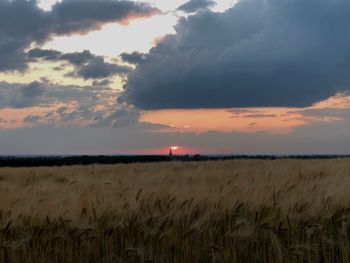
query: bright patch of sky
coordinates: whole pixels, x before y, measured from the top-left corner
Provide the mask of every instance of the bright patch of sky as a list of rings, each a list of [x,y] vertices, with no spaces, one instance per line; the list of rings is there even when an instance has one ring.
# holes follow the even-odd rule
[[[178,7],[188,1],[186,0],[173,0],[169,1],[163,0],[143,0],[142,2],[148,3],[157,7],[163,11],[165,12],[174,10]],[[216,6],[212,9],[215,11],[220,12],[225,10],[228,8],[233,6],[238,0],[216,0]],[[38,2],[40,7],[45,10],[50,10],[52,6],[53,5],[58,2],[62,2],[59,0],[39,0]]]
[[[116,24],[110,24],[106,25],[99,31],[92,32],[86,35],[81,36],[77,35],[61,37],[57,37],[45,45],[45,48],[54,49],[64,52],[79,52],[83,50],[90,50],[93,54],[108,56],[115,56],[121,53],[137,51],[142,52],[148,52],[154,45],[156,39],[174,31],[173,27],[176,23],[176,16],[169,14],[152,17],[148,19],[142,19],[133,21],[127,26]]]
[[[94,54],[106,56],[115,56],[124,52],[131,52],[136,51],[146,53],[152,48],[157,40],[167,34],[175,33],[174,26],[176,25],[179,13],[175,13],[176,8],[188,1],[185,0],[173,0],[171,1],[157,0],[142,1],[152,5],[162,10],[164,14],[155,16],[148,19],[141,19],[133,21],[129,25],[110,24],[106,25],[100,30],[84,35],[57,37],[53,38],[53,40],[45,44],[44,48],[58,50],[62,52],[79,52],[83,50],[89,50]],[[234,5],[238,0],[220,0],[212,10],[220,12]],[[57,2],[57,0],[39,0],[39,6],[46,10],[50,10],[51,6]]]

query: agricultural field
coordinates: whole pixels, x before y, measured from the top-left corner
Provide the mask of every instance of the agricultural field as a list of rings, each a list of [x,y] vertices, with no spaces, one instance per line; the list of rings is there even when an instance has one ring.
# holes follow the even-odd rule
[[[350,158],[327,160],[242,160],[207,162],[172,162],[147,164],[103,165],[33,168],[0,168],[0,262],[27,262],[31,263],[72,262],[76,263],[95,262],[155,263],[196,262],[255,262],[259,263],[284,262],[350,262]]]

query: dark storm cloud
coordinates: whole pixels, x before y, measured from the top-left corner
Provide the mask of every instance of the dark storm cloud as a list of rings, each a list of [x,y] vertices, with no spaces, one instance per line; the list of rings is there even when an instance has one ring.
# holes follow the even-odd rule
[[[49,14],[38,8],[36,1],[15,0],[11,1],[5,0],[0,0],[0,71],[9,70],[22,70],[26,69],[26,62],[24,54],[24,49],[33,42],[43,42],[47,37],[48,26],[50,23],[50,18]]]
[[[126,62],[130,64],[139,64],[143,62],[147,59],[147,55],[142,53],[136,52],[132,52],[134,53],[122,53],[120,56],[124,62]]]
[[[54,5],[52,9],[52,16],[55,23],[55,28],[54,30],[56,34],[60,34],[85,33],[89,31],[99,29],[103,24],[112,22],[127,23],[131,20],[138,17],[148,17],[160,12],[158,9],[150,7],[148,4],[129,1],[107,0],[65,0]]]
[[[192,13],[202,9],[206,9],[215,5],[215,2],[211,0],[191,0],[187,2],[179,7],[178,10],[180,10],[188,13]]]
[[[145,62],[139,65],[128,77],[128,81],[124,87],[125,93],[121,101],[125,101],[143,109],[182,108],[223,108],[246,107],[304,107],[332,96],[337,92],[349,89],[350,85],[350,32],[348,26],[350,22],[350,1],[346,0],[243,0],[223,13],[201,12],[180,20],[176,27],[176,34],[167,36],[151,50]]]
[[[97,56],[86,50],[82,52],[69,53],[63,54],[60,52],[53,50],[44,50],[37,48],[29,51],[27,55],[29,59],[33,60],[37,59],[41,59],[49,61],[66,61],[74,65],[76,70],[73,72],[68,73],[68,76],[75,77],[80,77],[86,79],[100,79],[105,78],[116,75],[124,75],[130,72],[131,68],[126,66],[106,62],[102,56]]]
[[[39,8],[36,0],[0,0],[0,71],[19,70],[24,71],[27,67],[28,58],[25,55],[24,50],[29,47],[32,43],[41,44],[55,35],[60,35],[83,34],[93,30],[97,30],[104,24],[113,22],[122,23],[126,23],[130,20],[137,18],[150,16],[160,12],[158,9],[153,8],[147,4],[130,1],[104,0],[65,0],[54,5],[51,11],[47,12]],[[43,56],[54,56],[54,54],[40,54]]]

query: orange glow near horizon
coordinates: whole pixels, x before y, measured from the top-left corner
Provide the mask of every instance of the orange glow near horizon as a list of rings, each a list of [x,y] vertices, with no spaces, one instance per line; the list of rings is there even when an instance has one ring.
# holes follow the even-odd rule
[[[204,133],[209,131],[224,132],[233,132],[233,131],[246,133],[265,132],[275,134],[289,134],[296,127],[315,122],[328,122],[341,120],[338,116],[321,112],[324,109],[330,110],[335,109],[350,109],[350,96],[346,94],[338,94],[326,100],[318,103],[310,107],[304,108],[261,108],[227,109],[205,109],[183,110],[167,110],[149,111],[141,112],[140,122],[165,125],[162,129],[148,130],[149,132],[168,133],[176,132],[181,133]],[[23,122],[24,118],[30,115],[44,116],[47,113],[66,105],[61,103],[55,105],[17,109],[8,108],[0,109],[0,127],[3,129],[14,129],[33,125]],[[166,147],[168,152],[170,148],[177,153],[187,151],[182,146],[176,145]],[[310,115],[306,114],[307,110],[320,111],[320,114]],[[83,120],[77,120],[74,124],[81,125],[91,124]],[[69,111],[74,112],[77,106],[74,103],[69,105]],[[103,109],[106,105],[96,105],[96,110]],[[61,125],[59,117],[57,119],[57,126]],[[43,119],[40,123],[45,124]]]
[[[317,103],[310,107],[304,108],[263,108],[217,109],[199,109],[191,110],[179,109],[169,110],[147,111],[141,113],[140,121],[169,126],[160,130],[156,130],[156,132],[176,132],[185,133],[187,132],[202,133],[210,131],[227,132],[232,132],[234,131],[247,133],[266,132],[276,134],[288,134],[296,127],[316,121],[320,121],[327,122],[339,119],[328,116],[324,116],[320,115],[318,118],[305,115],[302,111],[309,110],[336,109],[341,109],[350,108],[350,96],[343,94],[338,94],[326,100]]]
[[[237,131],[251,133],[259,131],[264,131],[279,134],[289,133],[293,127],[301,125],[306,122],[300,118],[300,114],[296,113],[287,114],[290,112],[295,110],[287,107],[286,109],[247,109],[241,112],[240,110],[220,109],[179,110],[166,110],[143,112],[140,119],[140,121],[169,126],[169,128],[162,129],[161,132],[190,132],[201,133],[209,131],[215,131],[226,132]]]
[[[58,108],[58,107],[47,108],[39,107],[32,107],[30,108],[17,109],[9,108],[5,108],[0,110],[0,118],[2,121],[0,125],[1,130],[2,129],[15,129],[20,128],[27,127],[31,126],[24,122],[24,120],[28,115],[32,115],[43,116],[49,111]]]
[[[226,149],[216,148],[195,147],[183,146],[178,146],[178,148],[175,153],[173,151],[173,154],[179,155],[183,155],[190,154],[188,155],[203,154],[203,155],[210,154],[221,154],[226,151]],[[164,146],[166,147],[158,148],[151,148],[133,149],[129,149],[119,150],[115,152],[112,153],[114,154],[131,155],[168,155],[169,153],[169,147]]]

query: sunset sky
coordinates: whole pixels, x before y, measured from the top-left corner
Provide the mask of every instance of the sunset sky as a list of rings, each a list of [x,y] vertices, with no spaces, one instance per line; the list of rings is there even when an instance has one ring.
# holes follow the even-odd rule
[[[125,1],[121,0],[0,0],[0,155],[35,154],[166,154],[171,146],[177,146],[176,154],[228,154],[350,154],[350,0],[172,0]]]

